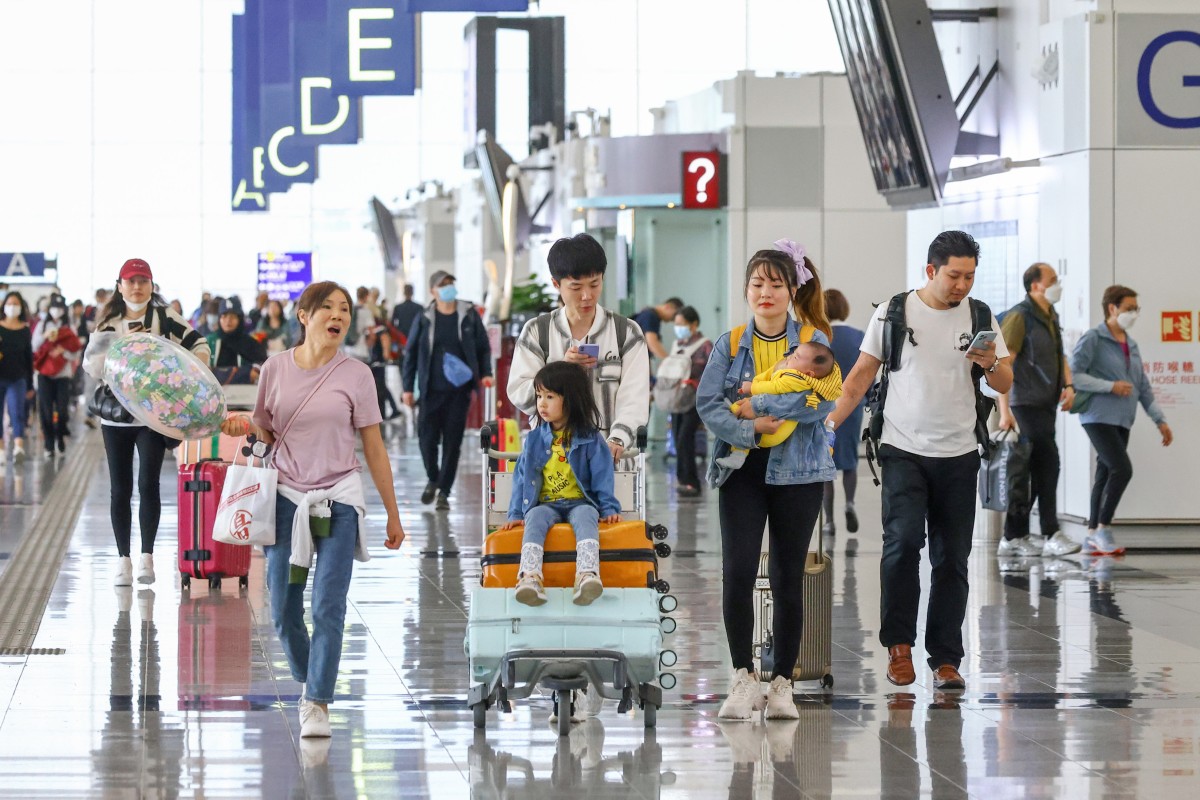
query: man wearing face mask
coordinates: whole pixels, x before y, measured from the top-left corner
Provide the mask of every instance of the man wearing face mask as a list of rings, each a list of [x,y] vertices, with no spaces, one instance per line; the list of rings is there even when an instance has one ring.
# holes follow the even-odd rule
[[[493,384],[490,345],[485,327],[473,304],[458,299],[454,276],[440,269],[430,276],[429,285],[433,300],[414,321],[409,332],[403,366],[403,403],[414,406],[414,389],[420,384],[421,406],[417,427],[420,448],[428,482],[421,496],[422,503],[429,504],[437,498],[437,510],[448,510],[471,399],[477,383],[490,388]]]
[[[1144,369],[1138,345],[1128,333],[1137,320],[1140,311],[1136,291],[1121,284],[1105,288],[1101,302],[1105,321],[1083,333],[1076,345],[1070,362],[1081,396],[1076,402],[1086,399],[1085,408],[1077,409],[1083,427],[1096,452],[1097,459],[1084,552],[1094,556],[1113,556],[1125,553],[1112,536],[1111,525],[1118,504],[1132,477],[1132,465],[1127,452],[1129,436],[1139,402],[1160,430],[1163,447],[1173,442],[1173,434],[1156,402],[1150,381]]]
[[[999,396],[1000,429],[1018,430],[1021,440],[1032,443],[1028,475],[1021,478],[1030,488],[1025,492],[1015,492],[1006,515],[1004,535],[998,547],[999,557],[1059,557],[1079,551],[1081,546],[1059,531],[1055,498],[1061,462],[1056,442],[1056,413],[1058,408],[1069,412],[1075,397],[1070,368],[1063,351],[1061,325],[1053,307],[1062,297],[1062,285],[1054,269],[1046,263],[1035,263],[1026,270],[1022,279],[1028,296],[1005,314],[1001,328],[1008,350],[1013,356],[1013,386],[1009,393]],[[1033,500],[1039,505],[1040,535],[1030,532],[1030,514]]]

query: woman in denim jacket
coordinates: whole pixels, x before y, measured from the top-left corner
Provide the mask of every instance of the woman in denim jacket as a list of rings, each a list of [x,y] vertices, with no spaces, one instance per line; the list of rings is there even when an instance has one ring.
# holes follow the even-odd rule
[[[1127,452],[1129,436],[1139,402],[1160,430],[1164,447],[1171,444],[1173,436],[1162,412],[1155,402],[1152,387],[1145,373],[1137,344],[1127,333],[1136,320],[1139,312],[1136,292],[1128,287],[1116,285],[1107,288],[1101,298],[1105,321],[1085,332],[1076,345],[1071,360],[1071,370],[1077,394],[1075,404],[1087,406],[1079,412],[1081,422],[1097,454],[1097,465],[1091,498],[1087,537],[1082,551],[1094,555],[1120,555],[1125,549],[1116,544],[1110,529],[1116,508],[1132,477],[1132,465]]]
[[[723,568],[723,613],[734,672],[729,695],[719,711],[720,718],[747,720],[765,705],[753,667],[753,593],[765,525],[770,531],[770,579],[774,602],[775,662],[771,684],[765,703],[767,719],[798,719],[791,691],[791,675],[798,656],[803,619],[802,580],[807,551],[822,501],[824,483],[833,479],[835,471],[825,431],[820,423],[835,405],[826,401],[811,409],[806,403],[807,394],[757,395],[742,401],[738,416],[729,409],[743,381],[750,380],[796,348],[803,337],[829,346],[829,330],[820,283],[813,265],[800,246],[785,239],[775,243],[776,249],[759,251],[750,259],[745,272],[745,297],[754,317],[734,343],[729,332],[719,337],[697,391],[697,410],[716,440],[707,479],[719,494]],[[788,440],[770,449],[755,448],[759,435],[776,432],[785,419],[799,423]],[[751,449],[744,465],[736,471],[721,467],[715,462],[733,446]],[[805,327],[788,315],[791,308]]]

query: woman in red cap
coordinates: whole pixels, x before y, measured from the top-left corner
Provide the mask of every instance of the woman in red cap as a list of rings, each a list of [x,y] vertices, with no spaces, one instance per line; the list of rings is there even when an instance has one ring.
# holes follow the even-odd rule
[[[107,405],[107,417],[102,413],[102,428],[111,482],[110,513],[119,556],[113,584],[117,586],[132,586],[133,568],[130,551],[132,518],[133,462],[135,449],[139,459],[138,494],[142,552],[136,579],[141,584],[154,583],[154,574],[152,554],[161,512],[159,489],[160,473],[167,445],[162,435],[139,423],[115,403]],[[114,338],[128,333],[149,332],[180,344],[207,364],[210,356],[208,343],[154,290],[153,277],[146,260],[128,259],[121,268],[115,291],[106,306],[98,312],[95,333],[91,336],[84,358],[84,370],[98,381],[103,381],[105,356]]]

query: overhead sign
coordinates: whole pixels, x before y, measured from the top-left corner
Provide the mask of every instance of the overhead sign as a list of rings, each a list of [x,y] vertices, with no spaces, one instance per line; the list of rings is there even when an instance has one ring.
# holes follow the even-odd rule
[[[1117,14],[1117,146],[1200,146],[1200,15],[1142,14]]]
[[[0,280],[16,278],[43,277],[45,272],[46,261],[43,253],[25,252],[27,253],[0,253]]]
[[[723,159],[721,153],[715,149],[707,151],[685,151],[682,155],[682,199],[684,209],[714,209],[721,208],[723,204],[724,178]]]
[[[233,17],[232,103],[232,210],[237,211],[267,211],[270,193],[285,191],[294,183],[311,183],[318,177],[317,154],[319,145],[356,143],[360,135],[360,97],[414,94],[417,84],[418,58],[416,14],[427,12],[489,12],[529,10],[527,0],[268,0],[245,0],[244,13]]]
[[[269,299],[293,301],[299,298],[303,291],[312,281],[312,252],[281,253],[277,252],[258,253],[258,273],[257,288],[259,292],[267,292]]]

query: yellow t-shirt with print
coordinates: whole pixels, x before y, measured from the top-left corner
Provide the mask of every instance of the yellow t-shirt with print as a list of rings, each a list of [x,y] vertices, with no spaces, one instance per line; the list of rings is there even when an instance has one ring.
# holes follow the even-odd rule
[[[541,495],[542,502],[583,499],[584,494],[568,462],[564,442],[564,431],[556,431],[551,446],[551,454],[542,471],[543,479]]]

